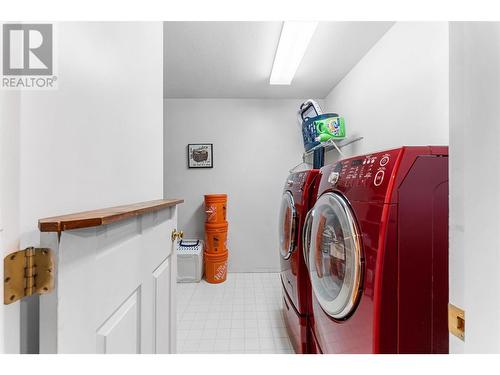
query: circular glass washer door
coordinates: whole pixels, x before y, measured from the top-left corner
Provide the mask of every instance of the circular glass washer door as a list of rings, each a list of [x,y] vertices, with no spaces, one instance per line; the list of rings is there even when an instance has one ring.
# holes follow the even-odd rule
[[[355,307],[360,295],[362,272],[362,246],[359,231],[352,210],[344,197],[334,193],[327,193],[320,197],[316,203],[310,216],[310,236],[306,245],[310,246],[307,251],[309,272],[313,291],[322,308],[327,314],[336,319],[344,319],[348,317]]]
[[[281,256],[286,260],[290,258],[295,246],[296,224],[297,219],[296,210],[292,194],[289,192],[285,192],[282,198],[279,221],[279,247]]]

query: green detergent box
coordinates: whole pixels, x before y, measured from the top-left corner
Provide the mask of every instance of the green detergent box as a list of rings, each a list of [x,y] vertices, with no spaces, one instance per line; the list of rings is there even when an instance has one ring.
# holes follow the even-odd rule
[[[345,122],[343,117],[337,116],[333,116],[314,121],[316,133],[315,141],[320,142],[325,142],[331,140],[337,140],[344,139],[346,135],[345,128]]]

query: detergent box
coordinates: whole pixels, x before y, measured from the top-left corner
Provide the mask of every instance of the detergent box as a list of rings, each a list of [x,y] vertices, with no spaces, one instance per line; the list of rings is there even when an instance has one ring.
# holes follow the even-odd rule
[[[331,140],[339,140],[344,139],[346,135],[344,118],[334,113],[329,113],[323,114],[311,118],[304,122],[302,128],[304,144],[306,151],[323,142]]]

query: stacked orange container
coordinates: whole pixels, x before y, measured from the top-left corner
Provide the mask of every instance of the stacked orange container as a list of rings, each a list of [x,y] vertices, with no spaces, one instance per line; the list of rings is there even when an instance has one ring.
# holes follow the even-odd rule
[[[205,195],[205,210],[206,214],[205,233],[205,250],[204,254],[205,272],[206,281],[210,283],[220,283],[225,281],[227,276],[228,253],[227,244],[228,223],[226,220],[227,194],[212,194],[210,195]]]

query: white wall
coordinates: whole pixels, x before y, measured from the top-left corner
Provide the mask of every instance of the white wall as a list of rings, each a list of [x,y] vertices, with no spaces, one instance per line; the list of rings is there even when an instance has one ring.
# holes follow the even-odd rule
[[[296,112],[302,100],[214,99],[165,99],[165,196],[185,198],[185,203],[179,209],[179,227],[186,232],[185,238],[204,238],[204,228],[203,195],[211,193],[228,193],[229,248],[230,254],[229,271],[236,272],[279,271],[279,255],[277,250],[278,232],[277,226],[279,205],[283,186],[289,170],[301,161],[303,146],[300,130],[297,124]],[[214,143],[214,169],[187,169],[187,143]]]
[[[386,33],[331,92],[325,99],[324,111],[339,113],[345,117],[346,122],[347,136],[364,136],[363,140],[343,149],[346,155],[362,154],[404,145],[448,144],[448,27],[446,22],[398,22]],[[337,151],[330,151],[326,159],[331,162],[337,158]]]
[[[162,22],[134,23],[94,23],[58,23],[55,32],[58,89],[53,91],[23,91],[20,98],[19,145],[9,149],[13,159],[19,158],[19,229],[17,239],[22,247],[39,244],[37,220],[43,217],[134,202],[161,198],[163,194],[163,57]],[[15,121],[6,126],[16,127]],[[8,132],[17,132],[12,127]]]
[[[499,124],[500,112],[500,22],[472,22],[458,23],[452,22],[450,28],[450,302],[464,309],[466,321],[465,343],[450,335],[450,352],[455,353],[500,353],[500,347],[500,219],[498,214],[500,207],[500,171],[499,166],[500,128]]]
[[[162,23],[94,23],[59,23],[57,27],[59,89],[54,91],[24,92],[21,99],[22,112],[21,117],[21,228],[24,238],[30,242],[38,240],[37,219],[43,216],[128,203],[161,197],[163,182],[163,147],[162,143],[163,125],[162,79],[163,75]]]
[[[3,273],[3,259],[6,254],[19,249],[19,226],[20,222],[19,203],[19,142],[20,110],[20,93],[13,91],[0,91],[0,280],[4,280]],[[0,353],[18,353],[20,346],[20,314],[19,303],[9,305],[0,305]],[[0,287],[0,295],[3,299],[3,281]]]

